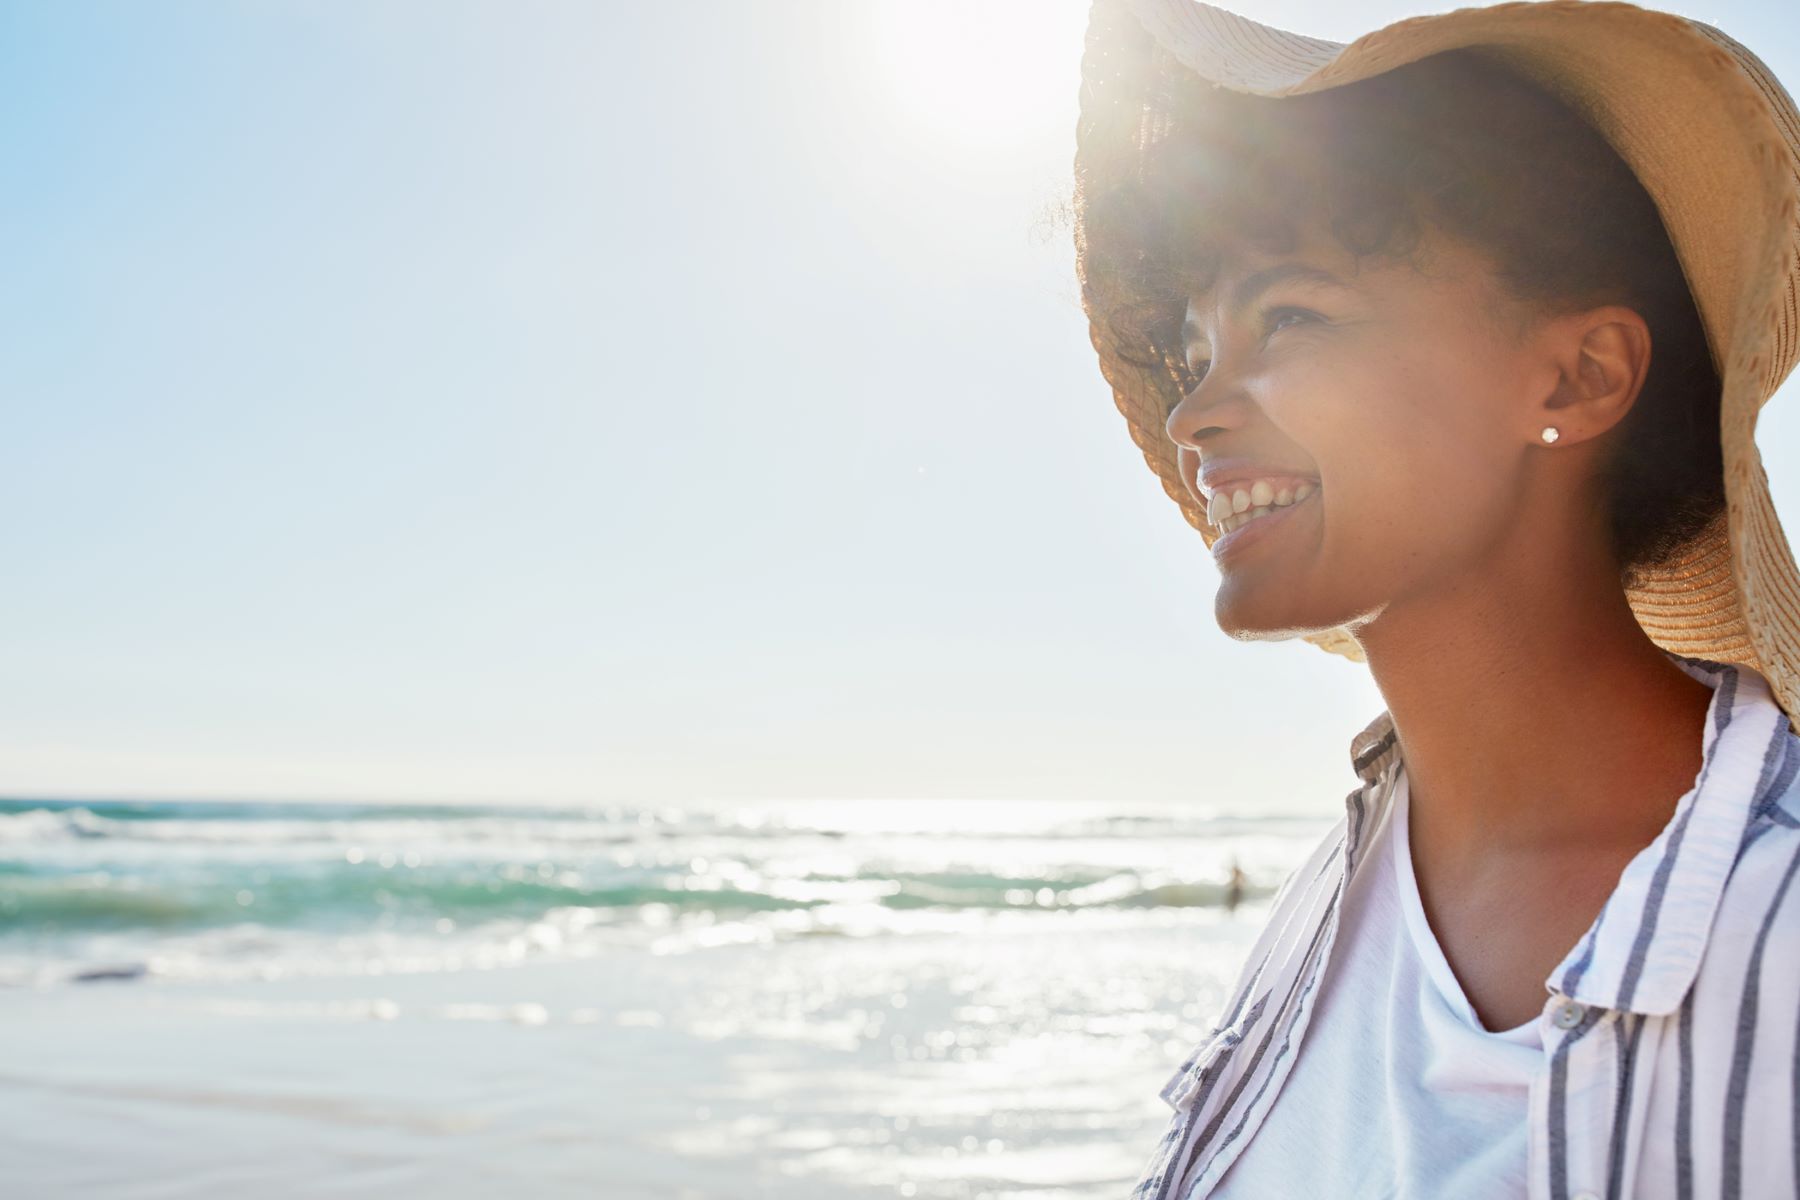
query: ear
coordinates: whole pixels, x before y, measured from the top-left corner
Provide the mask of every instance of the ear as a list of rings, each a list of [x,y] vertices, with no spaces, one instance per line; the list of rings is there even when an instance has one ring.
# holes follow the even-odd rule
[[[1556,384],[1534,417],[1541,418],[1525,435],[1535,443],[1544,425],[1553,425],[1559,430],[1558,446],[1599,437],[1625,417],[1642,389],[1651,358],[1651,339],[1647,324],[1633,308],[1613,305],[1561,316],[1548,323],[1545,333],[1557,373]]]

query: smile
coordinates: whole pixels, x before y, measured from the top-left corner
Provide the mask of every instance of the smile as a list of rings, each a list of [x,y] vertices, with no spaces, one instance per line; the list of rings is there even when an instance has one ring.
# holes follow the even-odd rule
[[[1317,488],[1311,481],[1282,482],[1278,485],[1259,479],[1250,486],[1226,487],[1214,492],[1208,506],[1208,522],[1225,534],[1279,508],[1284,508],[1302,501]]]
[[[1316,486],[1301,485],[1287,504],[1271,503],[1225,517],[1217,527],[1224,529],[1224,533],[1212,543],[1212,553],[1217,558],[1242,546],[1262,539],[1292,520],[1292,514],[1298,509],[1311,506],[1321,492]]]

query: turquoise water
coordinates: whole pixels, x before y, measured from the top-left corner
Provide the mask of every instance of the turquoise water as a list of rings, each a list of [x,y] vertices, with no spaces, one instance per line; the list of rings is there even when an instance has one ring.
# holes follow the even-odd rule
[[[465,969],[543,958],[578,957],[621,944],[674,953],[722,944],[819,936],[870,937],[1076,916],[1091,922],[1133,910],[1225,905],[1233,862],[1244,872],[1238,900],[1263,897],[1330,822],[1321,816],[1135,811],[1107,806],[877,802],[587,808],[171,802],[70,802],[0,799],[0,982],[49,984],[98,967],[189,978]]]
[[[0,1025],[16,1031],[0,1074],[0,1157],[21,1194],[59,1196],[417,1195],[462,1200],[502,1193],[639,1200],[1098,1200],[1125,1194],[1167,1118],[1156,1090],[1217,1015],[1278,885],[1336,817],[1149,809],[1120,804],[870,802],[564,808],[0,800],[0,985]],[[1226,886],[1234,863],[1244,874],[1235,910]]]

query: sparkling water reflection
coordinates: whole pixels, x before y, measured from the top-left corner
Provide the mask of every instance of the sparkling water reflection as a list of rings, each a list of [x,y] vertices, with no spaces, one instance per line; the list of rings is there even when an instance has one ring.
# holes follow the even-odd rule
[[[931,1197],[1006,1200],[1118,1196],[1137,1172],[1167,1113],[1155,1091],[1212,1018],[1281,878],[1328,828],[1328,819],[1014,805],[965,812],[920,806],[700,811],[330,810],[138,806],[136,811],[17,806],[0,810],[0,963],[7,1028],[35,1030],[0,1072],[0,1101],[31,1116],[0,1134],[0,1152],[40,1194],[156,1195],[235,1153],[241,1186],[363,1195],[477,1196],[501,1186],[545,1196],[661,1197]],[[1246,873],[1245,901],[1233,910],[1221,903],[1233,861]],[[72,980],[107,967],[141,969],[107,983]],[[110,1147],[104,1161],[79,1150],[98,1136]]]

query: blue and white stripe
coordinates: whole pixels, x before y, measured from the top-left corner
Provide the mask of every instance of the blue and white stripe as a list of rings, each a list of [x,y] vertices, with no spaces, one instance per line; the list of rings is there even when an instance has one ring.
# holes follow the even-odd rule
[[[1533,1200],[1800,1198],[1800,887],[1800,739],[1762,676],[1751,668],[1669,654],[1681,669],[1715,689],[1702,732],[1702,771],[1660,835],[1628,864],[1594,923],[1545,980],[1547,999],[1540,1019],[1545,1061],[1521,1118],[1530,1124],[1530,1194]],[[1218,1024],[1161,1090],[1173,1115],[1133,1194],[1134,1200],[1197,1200],[1211,1192],[1276,1101],[1306,1032],[1337,932],[1345,888],[1360,866],[1362,839],[1384,813],[1400,773],[1401,747],[1385,711],[1352,740],[1350,756],[1360,784],[1346,799],[1346,814],[1283,884]]]

